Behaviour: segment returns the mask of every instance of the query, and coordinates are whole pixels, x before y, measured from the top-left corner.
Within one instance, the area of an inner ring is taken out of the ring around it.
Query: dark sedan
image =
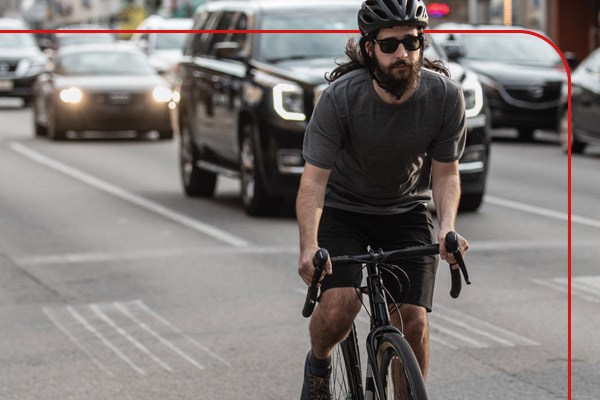
[[[571,149],[572,153],[578,154],[582,153],[588,144],[600,145],[600,48],[597,49],[582,62],[572,74],[572,90],[571,94],[572,106],[572,136]],[[562,148],[564,152],[568,152],[568,122],[567,97],[567,88],[564,84],[563,91],[563,111],[561,121],[560,140]]]
[[[145,55],[138,50],[128,45],[86,45],[81,47],[69,46],[56,52],[50,63],[48,72],[40,75],[34,86],[34,121],[36,135],[45,135],[54,140],[65,139],[68,131],[135,131],[139,133],[157,130],[161,139],[169,139],[173,137],[168,108],[175,108],[175,100],[169,83],[155,72]]]
[[[25,106],[31,101],[31,87],[34,81],[39,74],[44,71],[46,61],[46,57],[39,48],[32,33],[9,34],[0,34],[0,97],[14,97],[23,99]],[[0,30],[30,29],[21,20],[10,18],[0,18]]]
[[[442,42],[450,58],[458,62],[464,67],[479,74],[491,109],[491,124],[493,128],[517,128],[520,140],[532,140],[535,129],[557,130],[556,122],[559,111],[561,86],[566,79],[566,73],[559,55],[550,44],[535,36],[523,33],[489,33],[485,34],[466,33],[434,34]],[[519,29],[518,27],[457,25],[448,23],[440,25],[436,29],[453,30],[480,29]]]

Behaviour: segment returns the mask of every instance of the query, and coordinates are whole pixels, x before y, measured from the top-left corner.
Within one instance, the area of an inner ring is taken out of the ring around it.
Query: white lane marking
[[[573,297],[576,297],[591,302],[600,304],[600,288],[595,288],[600,277],[590,277],[582,276],[580,277],[576,277],[571,279],[572,287],[571,293]],[[568,292],[568,282],[567,278],[561,278],[554,278],[550,280],[533,279],[532,281],[536,284],[567,294]]]
[[[233,367],[230,363],[211,350],[180,330],[179,328],[174,325],[157,313],[151,309],[141,300],[137,300],[133,302],[141,309],[156,319],[176,333],[184,337],[189,342],[219,361],[229,367]]]
[[[166,346],[198,369],[203,370],[206,368],[197,362],[197,361],[188,355],[183,351],[163,337],[136,317],[125,307],[119,302],[115,302],[114,305],[119,311],[136,323],[144,330]]]
[[[456,346],[445,340],[440,338],[440,337],[433,333],[431,333],[430,336],[430,340],[437,343],[449,348],[453,350],[457,350],[460,348]]]
[[[58,321],[51,313],[48,308],[43,308],[43,311],[45,314],[55,326],[57,326],[63,333],[69,339],[81,350],[92,360],[92,362],[108,375],[113,378],[114,374],[109,370],[95,357],[60,323]]]
[[[513,339],[526,345],[536,346],[540,346],[540,343],[499,326],[493,324],[481,319],[453,310],[452,310],[447,307],[439,305],[435,305],[436,309],[445,313],[446,314],[454,315],[457,319],[463,320],[472,324],[482,326],[489,330],[508,337]]]
[[[123,353],[113,344],[89,323],[86,319],[76,312],[72,306],[67,306],[67,309],[72,316],[80,323],[90,332],[95,336],[106,346],[114,352],[120,358],[125,362],[133,369],[141,375],[145,375],[146,373],[143,369],[139,367]]]
[[[90,307],[94,312],[98,316],[132,344],[162,367],[164,369],[170,372],[173,372],[172,368],[158,357],[151,352],[148,348],[138,341],[122,328],[99,308],[97,304],[91,304]]]
[[[249,242],[230,233],[208,224],[189,217],[185,215],[167,208],[157,203],[144,198],[133,193],[69,166],[35,151],[19,143],[11,142],[9,146],[12,150],[38,163],[48,167],[121,199],[145,209],[177,223],[235,247],[244,247],[249,245]]]
[[[481,336],[488,338],[501,344],[508,347],[513,347],[516,345],[509,341],[492,334],[488,332],[474,327],[470,325],[456,319],[444,315],[444,314],[437,313],[432,315],[432,317],[441,319],[447,322],[465,329]]]
[[[469,344],[474,347],[479,348],[486,348],[490,347],[486,344],[472,338],[450,329],[439,325],[432,325],[430,328],[431,331],[434,332],[438,331],[446,335],[455,337],[457,339]]]
[[[136,250],[129,252],[114,252],[66,253],[16,258],[15,262],[19,265],[26,266],[33,266],[53,264],[65,264],[88,263],[135,260],[166,257],[170,257],[195,254],[193,255],[205,256],[227,254],[227,255],[238,254],[255,254],[260,255],[277,254],[296,254],[299,252],[297,246],[289,246],[287,247],[257,247],[237,248],[233,249],[229,247],[214,247],[202,249],[197,248],[163,249],[152,249]]]
[[[49,254],[36,256],[18,257],[14,259],[15,263],[22,266],[36,266],[58,264],[70,264],[104,262],[135,260],[192,255],[206,256],[223,254],[232,255],[297,255],[299,251],[297,246],[258,246],[256,247],[234,248],[229,247],[193,248],[181,248],[151,249],[135,250],[128,252],[102,252]],[[567,245],[566,241],[505,241],[501,240],[481,241],[470,241],[471,248],[469,253],[488,252],[492,251],[505,252],[511,250],[519,250],[566,249]],[[586,247],[595,248],[598,244],[596,240],[578,240],[571,245],[575,247],[580,248]]]
[[[504,199],[493,196],[486,195],[484,201],[491,204],[538,215],[564,221],[568,221],[568,213],[561,212],[531,205],[506,199]],[[575,223],[596,228],[600,228],[600,221],[598,220],[572,214],[571,219],[572,223]]]

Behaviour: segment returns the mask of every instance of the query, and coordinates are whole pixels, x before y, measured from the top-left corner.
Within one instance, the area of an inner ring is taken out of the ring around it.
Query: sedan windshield
[[[261,34],[258,59],[262,61],[275,62],[292,59],[321,58],[325,57],[333,59],[343,56],[349,34],[326,33],[322,34],[309,33],[305,34]],[[338,10],[334,13],[310,14],[311,15],[294,13],[290,15],[282,15],[278,14],[266,15],[262,21],[261,29],[270,30],[356,30],[356,10],[345,12]]]
[[[0,34],[0,48],[22,48],[37,47],[37,45],[33,36],[33,35],[25,33],[21,33],[19,34]]]
[[[116,52],[86,52],[70,54],[63,56],[59,63],[58,72],[64,75],[128,75],[145,76],[155,74],[155,70],[151,66],[144,55],[130,52],[114,51]]]
[[[551,45],[546,42],[542,39],[528,34],[514,33],[510,34],[464,34],[460,36],[465,45],[465,58],[473,60],[484,60],[536,66],[553,66],[562,61],[560,57]]]
[[[156,50],[182,50],[187,36],[187,34],[183,33],[174,34],[164,33],[158,33],[156,37]]]
[[[59,40],[61,46],[65,46],[85,44],[106,43],[111,43],[116,42],[116,38],[110,34],[85,34],[81,35],[77,34],[62,34]]]

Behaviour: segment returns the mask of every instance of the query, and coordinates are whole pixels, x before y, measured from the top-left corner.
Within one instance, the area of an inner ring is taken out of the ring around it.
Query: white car
[[[132,35],[130,41],[139,47],[150,57],[151,63],[156,69],[168,79],[172,76],[174,68],[182,57],[183,47],[188,33],[157,33],[137,32]],[[145,19],[135,30],[188,30],[192,28],[193,20],[188,18],[164,18],[156,14]]]

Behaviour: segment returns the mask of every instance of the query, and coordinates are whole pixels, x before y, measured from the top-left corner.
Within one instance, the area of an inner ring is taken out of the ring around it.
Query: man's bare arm
[[[457,212],[461,194],[458,161],[448,163],[444,163],[432,160],[432,189],[434,201],[440,229],[438,240],[440,244],[440,255],[442,259],[446,259],[451,263],[455,262],[452,256],[448,257],[445,247],[444,240],[445,235],[450,231],[454,231]],[[468,248],[468,242],[459,235],[459,247],[464,253]]]
[[[319,223],[323,209],[325,192],[328,179],[330,174],[330,170],[320,168],[306,162],[304,169],[296,202],[296,211],[299,228],[300,242],[300,256],[298,268],[298,273],[308,285],[311,281],[314,268],[312,265],[312,259],[318,247],[317,235]],[[326,273],[331,273],[331,264],[328,260],[326,267]]]

